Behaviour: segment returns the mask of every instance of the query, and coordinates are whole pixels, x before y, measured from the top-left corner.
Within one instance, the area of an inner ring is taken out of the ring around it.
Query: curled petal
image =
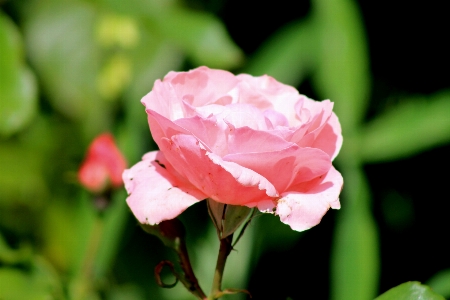
[[[251,170],[232,162],[225,161],[217,155],[207,151],[201,143],[193,136],[180,134],[172,137],[172,139],[162,139],[161,148],[172,165],[176,165],[183,177],[188,179],[193,185],[214,200],[227,204],[244,205],[249,202],[254,202],[259,199],[262,200],[278,196],[277,192],[273,185],[265,178],[259,174]]]
[[[341,127],[338,119],[334,112],[333,112],[330,117],[328,121],[324,126],[319,135],[318,135],[313,143],[312,147],[321,149],[325,152],[330,156],[332,161],[336,157],[339,152],[343,142],[343,139],[341,131]]]
[[[179,176],[161,152],[155,151],[145,154],[142,161],[137,163],[131,168],[124,171],[123,178],[128,195],[127,202],[133,213],[140,223],[152,225],[157,224],[163,221],[175,218],[191,205],[208,197]]]
[[[306,230],[318,224],[329,208],[340,209],[340,203],[338,198],[343,184],[343,179],[340,173],[332,166],[330,170],[324,177],[315,179],[308,183],[297,186],[298,190],[294,190],[289,192],[283,193],[277,204],[276,214],[279,215],[282,222],[289,225],[293,230],[302,231]]]
[[[308,182],[315,178],[327,173],[331,166],[331,161],[328,155],[319,149],[309,148],[301,148],[295,144],[289,144],[285,142],[288,147],[272,151],[260,152],[239,153],[226,155],[223,160],[234,162],[242,166],[250,169],[267,178],[275,187],[281,193],[290,190],[290,186],[296,186],[303,182]],[[261,146],[262,150],[265,147]],[[265,143],[268,145],[271,143]]]
[[[240,103],[249,103],[263,110],[270,108],[285,115],[291,126],[297,126],[298,120],[297,121],[295,111],[292,109],[297,102],[301,100],[304,96],[300,95],[296,89],[290,86],[280,83],[270,76],[265,75],[257,77],[254,77],[247,74],[241,74],[236,77],[241,81],[240,88]]]
[[[214,70],[203,67],[183,73],[172,72],[168,73],[163,80],[156,80],[152,91],[142,98],[141,102],[149,109],[153,110],[171,120],[175,120],[180,118],[185,117],[182,101],[185,100],[191,105],[197,107],[217,102],[222,103],[222,97],[236,85],[238,81],[232,73],[221,70]]]
[[[213,152],[219,155],[225,155],[228,151],[227,133],[226,133],[229,129],[227,125],[223,122],[218,122],[215,118],[211,118],[205,119],[198,116],[189,118],[185,118],[175,121],[179,126],[188,131],[200,141],[202,142],[202,144],[208,148],[208,151]]]
[[[326,100],[319,102],[310,99],[306,99],[302,108],[298,113],[300,119],[303,120],[306,126],[305,129],[307,129],[304,136],[300,139],[295,141],[299,146],[306,147],[311,147],[313,143],[321,132],[325,125],[328,121],[332,113],[333,103],[328,100]]]

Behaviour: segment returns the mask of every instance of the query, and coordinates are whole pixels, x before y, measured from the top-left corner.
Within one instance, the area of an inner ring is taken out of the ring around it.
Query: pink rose
[[[140,101],[145,105],[152,136],[161,150],[147,153],[141,161],[122,174],[128,194],[127,203],[138,220],[142,223],[153,225],[176,217],[191,205],[206,198],[228,204],[255,207],[264,212],[270,212],[280,216],[281,221],[298,231],[306,230],[318,224],[329,208],[340,209],[339,195],[343,184],[343,177],[332,165],[332,161],[338,153],[342,144],[341,128],[337,117],[332,111],[333,103],[328,100],[318,102],[299,94],[295,88],[280,83],[268,76],[255,77],[245,74],[235,76],[229,72],[202,67],[186,72],[169,72],[163,81],[157,80],[152,91]]]
[[[96,137],[89,147],[86,157],[81,166],[78,173],[79,182],[87,189],[95,193],[99,193],[103,192],[110,187],[117,188],[123,186],[122,174],[126,167],[126,161],[122,154],[115,144],[113,136],[107,132]]]

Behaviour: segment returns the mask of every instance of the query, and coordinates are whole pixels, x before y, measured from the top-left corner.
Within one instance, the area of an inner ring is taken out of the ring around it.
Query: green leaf
[[[31,259],[32,255],[32,248],[28,245],[23,245],[17,249],[14,249],[10,248],[0,231],[0,263],[5,264],[14,264],[22,262],[27,262]]]
[[[377,117],[365,126],[359,135],[360,155],[365,162],[377,162],[393,160],[413,155],[425,150],[450,142],[450,91],[446,90],[430,96],[414,97],[408,99]]]
[[[127,285],[117,285],[113,286],[106,291],[107,296],[106,299],[111,300],[142,300],[146,299],[145,296],[144,290],[139,286],[130,284],[125,284]]]
[[[17,269],[11,268],[0,268],[0,299],[20,299],[41,300],[49,299],[50,295],[46,291],[46,286],[37,286],[33,284],[33,279],[27,274]]]
[[[367,183],[361,169],[353,168],[344,168],[342,171],[343,176],[352,185],[347,185],[343,191],[342,208],[338,215],[334,237],[331,261],[332,286],[331,295],[333,300],[360,300],[373,299],[376,295],[378,283],[379,269],[379,248],[376,224],[374,219],[370,212],[370,196]]]
[[[295,86],[299,84],[315,65],[317,61],[317,25],[310,19],[306,20],[296,21],[285,26],[280,29],[265,42],[250,59],[244,70],[244,72],[257,76],[266,74],[273,77],[278,81],[287,84]]]
[[[212,68],[218,68],[225,69],[237,67],[242,63],[243,57],[243,53],[235,44],[229,36],[224,25],[215,16],[205,13],[183,9],[164,10],[161,14],[151,16],[153,21],[163,37],[175,43],[183,49],[196,65],[206,65]]]
[[[400,285],[389,290],[375,299],[378,300],[408,300],[412,299],[429,300],[445,300],[443,297],[435,293],[427,286],[423,285],[418,282],[407,282]]]
[[[95,9],[84,2],[72,1],[32,1],[26,8],[25,14],[24,33],[30,59],[35,67],[43,85],[45,91],[54,107],[65,115],[75,119],[83,118],[89,110],[94,109],[97,105],[100,97],[97,90],[96,81],[100,68],[101,54],[96,43],[94,31],[96,18]],[[103,114],[98,113],[97,118]]]
[[[7,213],[3,211],[6,207],[19,209],[19,207],[26,208],[36,208],[40,207],[48,196],[48,187],[43,177],[44,167],[44,158],[42,153],[38,151],[34,152],[31,150],[34,148],[16,143],[6,143],[0,143],[0,164],[2,167],[2,172],[0,172],[0,219],[10,218]],[[17,218],[17,214],[11,217]]]
[[[74,275],[79,275],[82,271],[86,253],[88,248],[88,243],[94,229],[95,219],[95,211],[90,198],[87,192],[83,191],[81,193],[77,193],[75,198],[78,201],[65,201],[65,199],[55,199],[47,208],[42,217],[42,221],[40,231],[42,238],[42,252],[48,260],[59,269]]]
[[[0,11],[0,50],[1,48],[0,62],[0,136],[9,136],[19,131],[31,121],[35,115],[37,108],[37,88],[36,81],[32,73],[24,64],[23,52],[20,34],[11,20]]]
[[[145,17],[151,15],[157,15],[162,13],[166,10],[180,5],[180,2],[177,0],[166,0],[162,1],[148,0],[127,0],[127,5],[124,5],[123,0],[95,0],[100,4],[104,5],[109,9],[107,10],[112,10],[118,13],[127,14],[133,15],[141,17]]]
[[[320,44],[317,58],[318,64],[317,71],[313,79],[320,96],[335,102],[334,110],[339,118],[344,131],[350,132],[356,129],[364,116],[368,100],[370,85],[369,60],[363,23],[355,1],[349,0],[314,0],[313,5],[313,16],[318,24],[318,33],[317,38]]]
[[[169,247],[177,251],[181,250],[180,249],[180,245],[184,247],[185,240],[186,234],[186,230],[182,222],[177,218],[174,219],[166,220],[156,225],[140,224],[141,228],[148,233],[156,236],[163,242],[166,247]]]
[[[223,239],[234,233],[239,227],[248,217],[252,210],[251,208],[244,206],[231,205],[227,204],[226,207],[225,213],[223,221],[223,229],[221,239]]]
[[[112,202],[105,213],[103,221],[104,221],[103,230],[98,251],[96,254],[94,269],[94,278],[100,279],[108,273],[111,269],[120,247],[124,236],[123,235],[126,223],[126,222],[130,216],[129,208],[124,200],[126,197],[126,193],[124,189],[121,189],[113,194],[113,198]]]
[[[117,71],[125,71],[116,77],[127,81],[130,71],[127,59],[114,59],[114,51],[109,52],[101,48],[100,41],[97,40],[96,30],[100,17],[101,9],[87,2],[77,1],[65,1],[45,0],[43,1],[31,1],[23,6],[24,34],[30,60],[38,75],[46,97],[54,109],[71,119],[79,122],[79,128],[86,140],[91,140],[93,136],[112,127],[114,106],[110,100],[124,88],[122,81],[118,82],[111,73]],[[109,87],[110,91],[105,93],[106,87]]]
[[[332,299],[337,300],[352,299],[357,300],[372,299],[375,294],[378,278],[378,248],[376,228],[375,222],[370,214],[360,211],[349,211],[341,215],[336,226],[332,263],[332,270],[333,286]]]
[[[123,102],[125,109],[125,122],[118,137],[118,142],[123,150],[130,163],[140,160],[143,152],[151,150],[148,145],[151,138],[144,107],[140,102],[141,98],[145,95],[150,92],[156,79],[161,79],[171,70],[177,70],[181,65],[184,58],[178,47],[170,44],[166,41],[163,42],[154,38],[144,30],[142,30],[141,43],[132,52],[134,74],[129,87],[125,93],[123,98]]]
[[[55,271],[46,261],[36,256],[28,272],[18,269],[7,267],[0,268],[0,299],[17,300],[25,299],[34,300],[57,299],[62,299],[63,295],[59,280]]]
[[[446,269],[436,274],[430,279],[428,280],[426,284],[433,290],[437,293],[440,294],[446,298],[450,298],[450,269]]]
[[[208,212],[213,222],[215,228],[216,228],[219,238],[221,237],[223,230],[223,222],[224,210],[226,207],[226,205],[222,203],[215,201],[211,199],[207,199],[207,202]]]

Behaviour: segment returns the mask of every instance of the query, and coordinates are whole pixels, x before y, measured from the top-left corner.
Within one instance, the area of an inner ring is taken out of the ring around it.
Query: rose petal
[[[152,110],[167,118],[171,120],[177,119],[184,116],[183,108],[181,99],[177,96],[176,92],[172,86],[160,80],[156,80],[152,91],[146,95],[141,99],[141,103],[145,106],[146,110]]]
[[[264,116],[266,119],[266,123],[267,121],[271,124],[268,127],[268,129],[274,129],[278,127],[290,127],[289,123],[286,117],[282,114],[276,111],[271,109],[268,109],[264,111]]]
[[[206,146],[209,152],[213,152],[221,156],[225,155],[228,151],[228,142],[227,133],[229,130],[228,126],[223,122],[218,122],[214,117],[206,119],[197,116],[190,118],[185,118],[175,121],[175,123],[184,129],[189,132]]]
[[[302,147],[311,147],[323,128],[324,128],[332,114],[333,103],[328,100],[326,100],[319,102],[306,98],[302,109],[299,113],[300,120],[304,120],[307,130],[304,135],[301,139],[297,139],[301,136],[296,135],[293,137],[297,140],[291,140],[296,143]],[[308,119],[307,121],[304,119]]]
[[[332,161],[336,157],[340,150],[343,142],[343,139],[341,131],[341,127],[338,118],[333,112],[328,120],[328,121],[323,128],[316,138],[312,145],[312,147],[321,149],[325,152],[330,156]]]
[[[255,107],[251,105],[245,104],[231,104],[226,106],[224,110],[219,114],[214,116],[219,120],[223,120],[227,123],[231,124],[237,128],[246,126],[256,130],[266,130],[267,128],[266,119],[261,111]]]
[[[329,208],[340,209],[340,203],[338,198],[343,185],[343,179],[340,173],[332,166],[328,173],[322,178],[318,178],[308,183],[297,186],[298,189],[284,193],[278,201],[276,214],[278,214],[282,222],[289,225],[293,230],[302,231],[310,228],[318,224]]]
[[[272,108],[286,116],[291,126],[297,126],[298,121],[296,118],[296,114],[293,108],[296,102],[300,101],[302,97],[295,88],[281,83],[269,76],[265,75],[257,77],[254,77],[247,74],[241,74],[236,77],[242,82],[239,86],[240,90],[240,103],[246,103],[251,104],[260,109],[264,110],[268,108]]]
[[[193,185],[211,198],[219,202],[238,205],[244,205],[249,202],[254,202],[278,196],[278,194],[274,187],[267,179],[253,171],[231,162],[225,162],[217,155],[207,151],[199,141],[193,136],[180,134],[169,139],[163,139],[160,146],[166,157],[177,170],[181,170],[180,172],[183,177],[188,179]]]
[[[276,151],[267,152],[230,154],[225,156],[224,160],[233,162],[254,171],[268,179],[281,194],[294,185],[309,181],[317,177],[326,173],[331,167],[331,162],[329,156],[319,149],[309,148],[301,148],[292,143],[289,147]]]
[[[166,220],[175,218],[191,205],[203,199],[207,198],[207,196],[194,187],[175,172],[173,168],[160,151],[153,151],[145,155],[142,160],[136,164],[131,168],[124,171],[123,176],[125,187],[129,195],[127,199],[128,204],[133,213],[140,223],[154,225]]]
[[[175,123],[169,119],[155,111],[148,109],[147,111],[148,121],[152,136],[155,142],[159,145],[160,141],[163,137],[171,137],[171,136],[183,133],[184,134],[188,133],[188,131]]]
[[[287,141],[278,135],[273,134],[273,132],[269,131],[264,131],[254,130],[248,127],[235,128],[231,127],[228,134],[228,154],[245,153],[266,152],[282,150],[292,145],[292,143]]]

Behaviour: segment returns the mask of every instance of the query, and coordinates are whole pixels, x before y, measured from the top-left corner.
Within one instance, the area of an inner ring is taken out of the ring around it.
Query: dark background
[[[448,193],[449,177],[447,171],[450,166],[450,146],[443,146],[409,158],[389,163],[366,165],[366,169],[373,196],[373,211],[379,227],[381,263],[380,293],[405,281],[416,280],[423,282],[439,271],[450,267],[450,260],[445,242],[448,237],[450,198]],[[414,94],[430,94],[450,86],[450,51],[448,17],[445,2],[431,1],[414,3],[401,1],[358,1],[365,25],[369,47],[372,78],[372,95],[367,120],[403,97]],[[329,259],[334,220],[339,211],[329,211],[320,225],[305,233],[292,248],[268,253],[263,256],[252,274],[249,289],[256,299],[284,299],[288,296],[297,299],[329,299]],[[276,5],[263,5],[258,1],[223,1],[223,5],[218,11],[234,40],[250,56],[268,36],[287,23],[307,15],[310,8],[309,1],[276,1]],[[299,88],[300,93],[315,95],[307,80]],[[321,260],[312,260],[308,257],[321,257]],[[392,217],[393,211],[401,212]]]

